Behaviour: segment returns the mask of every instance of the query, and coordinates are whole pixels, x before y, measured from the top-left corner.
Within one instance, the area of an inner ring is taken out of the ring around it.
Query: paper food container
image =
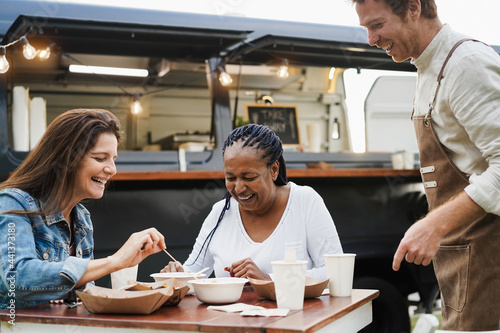
[[[248,278],[249,281],[257,295],[263,298],[275,301],[276,299],[275,289],[273,281]],[[312,298],[321,296],[322,293],[327,285],[328,285],[329,279],[323,281],[319,281],[312,278],[306,276],[305,289],[304,298]]]
[[[132,314],[149,314],[159,309],[160,307],[170,305],[176,305],[180,302],[190,288],[184,284],[177,281],[164,281],[166,287],[160,287],[156,289],[149,288],[148,285],[154,285],[157,283],[138,283],[127,286],[127,289],[121,290],[107,288],[95,286],[87,287],[84,292],[76,291],[76,292],[89,312],[94,313],[109,313]]]
[[[190,288],[186,282],[178,280],[174,278],[175,279],[170,279],[159,282],[146,283],[140,282],[131,285],[124,288],[126,290],[131,291],[152,290],[150,289],[156,290],[161,287],[165,285],[172,287],[173,291],[172,295],[168,298],[162,306],[173,306],[178,305],[181,300],[186,296]]]

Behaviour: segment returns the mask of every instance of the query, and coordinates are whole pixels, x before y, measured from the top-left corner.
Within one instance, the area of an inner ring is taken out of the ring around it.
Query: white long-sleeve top
[[[454,52],[446,67],[438,94],[435,108],[432,114],[433,126],[438,137],[451,159],[461,171],[470,176],[470,185],[465,188],[466,193],[487,212],[500,215],[500,154],[500,56],[491,48],[481,43],[468,41],[459,46]],[[455,43],[466,36],[453,31],[446,24],[439,32],[420,56],[413,61],[418,70],[418,74],[415,103],[415,114],[424,115],[428,112],[436,87],[437,77],[448,53]]]
[[[287,205],[279,223],[271,235],[264,242],[255,242],[248,235],[243,225],[237,201],[231,198],[230,209],[225,214],[208,247],[201,248],[203,243],[216,223],[226,200],[219,201],[215,204],[203,224],[191,253],[184,265],[185,269],[194,272],[206,267],[213,268],[216,277],[230,276],[228,272],[223,269],[229,266],[235,261],[250,257],[263,272],[272,276],[272,268],[271,261],[284,260],[285,248],[295,248],[297,260],[307,260],[307,275],[318,280],[326,280],[323,254],[341,253],[342,249],[338,234],[332,218],[321,196],[310,187],[297,185],[289,181],[290,191]],[[200,251],[202,251],[198,259],[193,263]],[[211,274],[212,269],[206,273]]]

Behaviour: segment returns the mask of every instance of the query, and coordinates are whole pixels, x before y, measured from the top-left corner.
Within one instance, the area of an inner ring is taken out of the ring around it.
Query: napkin
[[[260,306],[258,306],[242,303],[236,303],[232,304],[219,306],[208,306],[207,309],[211,310],[215,310],[227,312],[239,312],[251,310],[265,310],[265,308]]]
[[[274,316],[287,316],[289,309],[276,309],[278,308],[271,309],[267,309],[263,307],[242,303],[236,303],[232,304],[219,306],[208,306],[207,309],[228,312],[240,312],[240,316],[263,316],[267,317]]]
[[[281,309],[276,308],[272,309],[253,309],[245,310],[240,313],[241,316],[263,316],[267,317],[274,316],[287,316],[290,310],[288,309]]]

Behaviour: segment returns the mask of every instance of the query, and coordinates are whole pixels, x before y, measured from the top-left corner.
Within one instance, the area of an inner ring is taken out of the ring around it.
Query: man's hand
[[[435,209],[422,219],[413,224],[407,231],[402,239],[394,256],[393,263],[393,270],[398,271],[404,258],[410,263],[429,265],[439,248],[442,238],[448,233],[485,215],[487,213],[479,206],[463,191],[462,192],[444,204]]]
[[[438,249],[443,236],[439,231],[432,227],[432,221],[429,221],[427,217],[414,224],[408,229],[400,243],[393,259],[393,269],[397,272],[400,268],[401,263],[404,258],[408,262],[426,266],[430,264]]]

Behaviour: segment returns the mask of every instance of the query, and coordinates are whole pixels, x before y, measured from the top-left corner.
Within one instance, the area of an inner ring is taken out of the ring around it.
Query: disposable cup
[[[405,152],[403,153],[404,165],[404,169],[414,169],[415,167],[415,153],[413,152]]]
[[[392,168],[395,169],[400,170],[404,169],[405,165],[404,156],[402,153],[395,153],[391,155]]]
[[[138,266],[139,265],[135,265],[135,266],[130,267],[111,273],[111,283],[112,289],[119,289],[129,284],[129,282],[133,282],[137,280]]]
[[[307,261],[303,260],[297,260],[295,261],[273,261],[271,262],[273,269],[274,281],[277,305],[278,308],[294,310],[299,310],[303,308],[305,284]]]
[[[313,124],[308,124],[306,125],[308,144],[308,151],[311,152],[320,152],[321,150],[321,141],[320,128],[320,124],[316,123],[311,123]]]
[[[354,270],[355,254],[344,254],[325,254],[324,257],[327,276],[329,279],[329,291],[331,296],[340,297],[347,297],[351,296]]]

